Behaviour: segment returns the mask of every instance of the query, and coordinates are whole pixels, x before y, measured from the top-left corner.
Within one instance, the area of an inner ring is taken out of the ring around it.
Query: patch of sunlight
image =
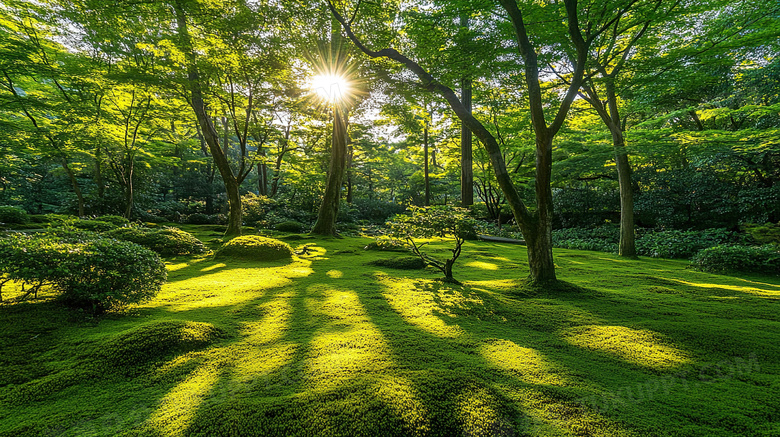
[[[430,434],[431,425],[428,417],[429,413],[425,405],[417,396],[413,385],[408,379],[401,377],[390,377],[381,381],[375,388],[377,394],[406,425],[406,435],[418,436]]]
[[[254,381],[258,376],[267,375],[276,370],[281,368],[292,360],[297,349],[297,345],[290,343],[283,343],[260,348],[252,347],[245,342],[225,352],[230,353],[234,361],[231,364],[234,376],[241,382],[245,382]]]
[[[324,296],[306,300],[309,313],[314,317],[320,316],[328,321],[311,341],[310,353],[308,364],[307,378],[318,388],[327,388],[339,384],[360,374],[374,374],[383,372],[393,365],[390,355],[390,350],[381,333],[370,320],[356,293],[349,291],[332,289],[323,291]]]
[[[340,278],[343,276],[343,272],[342,272],[338,270],[330,270],[326,272],[326,275],[331,278],[336,279]]]
[[[533,384],[564,385],[564,381],[553,366],[540,354],[536,350],[522,347],[511,341],[502,339],[488,342],[480,346],[480,353],[488,362],[501,369],[514,375],[524,381]]]
[[[427,289],[430,285],[439,284],[433,281],[391,277],[386,275],[377,275],[377,279],[386,289],[382,294],[389,304],[406,322],[434,335],[445,338],[456,338],[465,332],[457,325],[448,325],[433,312],[448,313],[436,302],[434,292]]]
[[[648,330],[638,330],[620,326],[585,325],[564,330],[562,336],[564,340],[576,346],[608,353],[629,362],[657,369],[665,369],[675,367],[690,360],[684,352],[665,344],[658,335]]]
[[[602,260],[615,262],[622,263],[630,263],[633,261],[610,258],[598,257],[593,257],[600,260]]]
[[[220,376],[219,367],[211,366],[201,366],[190,375],[187,379],[176,386],[161,400],[157,409],[149,419],[149,423],[163,435],[170,436],[176,436],[183,435],[194,417],[198,407],[212,388]]]
[[[241,330],[246,342],[252,345],[258,345],[269,344],[282,339],[288,327],[292,312],[292,307],[288,298],[285,297],[276,299],[257,306],[264,315],[260,321],[244,322]]]
[[[496,409],[500,402],[493,395],[483,388],[478,388],[474,387],[466,390],[460,395],[456,406],[458,410],[457,415],[463,426],[463,434],[470,436],[478,436],[513,435],[514,431],[512,424],[500,416]]]
[[[723,284],[703,283],[696,283],[678,279],[672,279],[676,282],[690,286],[700,288],[708,288],[723,289],[743,293],[767,297],[780,297],[780,287],[774,290],[768,289],[763,289],[747,286],[739,286]]]
[[[173,272],[181,269],[190,266],[190,262],[186,262],[176,263],[177,264],[167,262],[166,264],[166,268],[169,272]]]
[[[479,261],[474,261],[464,264],[469,267],[473,267],[485,270],[498,270],[498,266],[497,264]]]
[[[314,271],[310,268],[311,262],[307,260],[299,260],[286,266],[279,266],[263,268],[226,268],[206,274],[201,273],[191,276],[185,276],[180,279],[166,283],[156,297],[150,301],[139,306],[144,307],[155,307],[164,306],[171,311],[185,311],[201,308],[237,305],[260,297],[269,290],[291,285],[294,279],[310,275]]]
[[[512,401],[527,415],[522,426],[526,435],[545,436],[574,435],[584,435],[596,437],[638,437],[634,432],[625,429],[623,425],[595,411],[583,407],[578,403],[562,400],[554,396],[550,392],[528,387],[500,386],[496,387]]]
[[[498,279],[494,280],[468,281],[464,282],[473,287],[479,287],[494,291],[513,291],[519,287],[519,283],[517,279]]]
[[[202,272],[207,272],[218,269],[222,268],[227,267],[227,265],[223,263],[218,263],[211,266],[207,267],[206,267],[200,270]]]

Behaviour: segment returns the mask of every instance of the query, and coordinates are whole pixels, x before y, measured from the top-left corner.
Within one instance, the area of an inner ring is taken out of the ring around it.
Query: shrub
[[[95,220],[103,222],[110,223],[116,226],[121,226],[125,225],[129,223],[128,219],[124,217],[116,215],[103,215],[95,218]]]
[[[367,263],[370,265],[382,267],[385,267],[403,270],[411,270],[422,269],[426,267],[426,263],[418,257],[405,256],[403,257],[397,257],[377,260]]]
[[[768,223],[763,225],[748,224],[744,226],[745,229],[752,238],[759,243],[764,244],[775,244],[780,245],[780,223],[776,224]]]
[[[571,228],[555,230],[551,233],[554,247],[570,249],[606,252],[617,252],[619,240],[619,227],[612,225],[606,225],[590,228]]]
[[[263,261],[268,261],[286,259],[292,258],[293,250],[288,244],[278,240],[259,236],[241,236],[233,239],[226,243],[216,252],[215,257],[220,258],[230,257],[248,260]]]
[[[201,213],[195,213],[187,215],[183,218],[182,222],[188,224],[194,224],[198,225],[209,224],[223,224],[227,222],[227,216],[220,214],[214,214],[210,215]]]
[[[0,223],[13,224],[23,224],[29,222],[30,218],[27,212],[23,209],[18,207],[10,206],[0,206]]]
[[[90,308],[96,313],[143,301],[154,296],[168,276],[164,265],[157,254],[133,243],[102,238],[93,234],[90,238],[79,241],[45,234],[35,236],[19,235],[0,240],[0,271],[10,279],[22,282],[30,287],[27,294],[36,293],[43,285],[50,285],[61,293],[61,300],[71,305]]]
[[[385,236],[377,236],[376,239],[364,247],[365,250],[389,251],[402,252],[407,252],[408,250],[405,245],[401,242],[395,239]]]
[[[649,231],[641,232],[636,240],[637,254],[645,256],[663,258],[690,258],[700,250],[718,245],[738,242],[738,234],[721,228],[696,231],[667,230],[661,231]]]
[[[286,221],[276,225],[275,228],[278,231],[282,232],[299,233],[303,230],[303,226],[300,222],[292,221]]]
[[[199,254],[207,252],[207,247],[199,240],[191,234],[177,228],[169,227],[164,227],[157,229],[152,229],[135,226],[114,229],[106,234],[111,237],[135,243],[154,251],[164,256],[169,256]]]
[[[243,220],[247,223],[254,223],[265,219],[266,214],[274,207],[275,203],[274,199],[254,194],[250,192],[241,197],[242,210],[243,214]]]
[[[771,245],[759,246],[752,246],[720,245],[702,250],[693,257],[692,264],[696,269],[709,272],[752,272],[759,273],[780,274],[780,252],[777,247]]]

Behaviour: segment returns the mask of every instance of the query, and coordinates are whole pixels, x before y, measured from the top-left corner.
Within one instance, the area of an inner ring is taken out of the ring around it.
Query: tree
[[[418,207],[411,206],[407,215],[397,215],[389,222],[390,230],[389,236],[392,240],[399,241],[406,246],[425,263],[439,269],[445,276],[445,282],[459,283],[453,277],[453,266],[461,254],[463,245],[467,236],[475,233],[475,221],[470,217],[468,209],[446,206]],[[445,238],[450,237],[454,238],[454,247],[450,250],[452,254],[448,259],[442,261],[422,251],[423,247],[429,242],[419,242],[414,240],[434,237]]]
[[[619,1],[606,3],[600,11],[591,10],[590,5],[583,6],[581,11],[577,0],[565,0],[563,4],[549,5],[545,12],[532,5],[525,5],[532,15],[549,13],[566,23],[566,31],[536,35],[529,34],[524,15],[515,0],[501,0],[502,15],[511,25],[514,43],[522,60],[536,145],[536,211],[531,211],[521,199],[509,176],[500,147],[495,137],[471,113],[450,87],[438,81],[419,63],[391,48],[372,50],[354,33],[352,26],[357,10],[352,20],[347,21],[332,3],[328,2],[331,12],[341,24],[347,35],[360,50],[371,58],[388,58],[404,66],[418,77],[423,87],[442,96],[461,121],[476,135],[488,152],[499,185],[504,193],[527,242],[530,273],[529,277],[532,282],[556,281],[556,277],[552,254],[552,195],[550,186],[551,178],[553,139],[562,126],[569,109],[583,81],[589,48],[593,41],[612,26],[617,18],[632,8],[633,1]],[[546,108],[543,102],[543,88],[540,80],[539,45],[544,43],[551,44],[561,44],[564,48],[563,56],[573,68],[569,73],[568,84],[552,121],[549,125],[545,118]]]

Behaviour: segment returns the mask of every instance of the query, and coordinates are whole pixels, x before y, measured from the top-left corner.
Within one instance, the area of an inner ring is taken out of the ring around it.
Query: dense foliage
[[[454,207],[430,206],[432,207],[410,207],[408,213],[394,216],[388,223],[389,230],[387,235],[391,240],[402,243],[424,262],[442,271],[447,281],[454,281],[452,270],[455,262],[459,257],[466,238],[476,234],[475,229],[477,225],[467,209]],[[422,250],[427,243],[419,239],[450,238],[454,239],[454,247],[450,250],[452,254],[448,259],[440,259]],[[381,237],[377,241],[384,241]]]
[[[720,273],[724,272],[741,273],[780,274],[780,250],[774,245],[758,246],[744,246],[720,245],[702,250],[695,255],[692,260],[693,266],[701,271]]]
[[[158,255],[136,244],[91,235],[86,238],[64,238],[46,234],[33,236],[21,234],[0,239],[0,271],[9,279],[20,282],[29,288],[27,294],[37,294],[42,287],[50,287],[59,293],[59,298],[70,305],[87,308],[94,312],[101,312],[150,299],[159,291],[167,276],[166,268]]]
[[[127,226],[111,230],[105,234],[110,237],[135,243],[154,251],[163,256],[169,256],[199,254],[207,252],[206,246],[199,240],[189,233],[174,227],[150,228],[139,226]]]

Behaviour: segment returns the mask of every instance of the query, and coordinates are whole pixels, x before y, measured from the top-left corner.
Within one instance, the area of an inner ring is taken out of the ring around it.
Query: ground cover
[[[371,239],[317,239],[297,235],[285,239],[293,247],[309,246],[292,260],[263,263],[198,256],[167,258],[169,281],[155,299],[122,313],[93,317],[46,300],[0,306],[0,436],[37,435],[440,435],[444,436],[587,435],[687,436],[780,435],[780,310],[780,277],[710,275],[685,268],[688,262],[654,259],[627,260],[597,252],[555,250],[560,277],[574,286],[557,292],[526,288],[520,279],[528,273],[524,246],[468,241],[453,274],[463,285],[444,284],[436,270],[401,270],[376,265],[375,261],[405,254],[362,249]],[[186,227],[204,241],[216,231],[205,227]],[[445,253],[448,244],[432,247]]]

